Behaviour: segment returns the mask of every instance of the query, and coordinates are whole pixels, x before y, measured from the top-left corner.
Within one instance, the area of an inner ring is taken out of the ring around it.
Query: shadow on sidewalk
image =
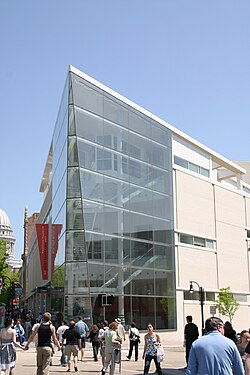
[[[186,368],[177,368],[179,369],[173,368],[162,368],[163,375],[184,375],[186,372]]]

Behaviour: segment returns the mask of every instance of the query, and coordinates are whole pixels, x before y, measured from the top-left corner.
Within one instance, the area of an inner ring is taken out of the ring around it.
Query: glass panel
[[[65,231],[62,236],[60,238],[58,242],[56,241],[58,240],[54,239],[52,241],[52,271],[58,267],[64,264],[65,260]],[[60,232],[60,228],[59,226],[59,230]]]
[[[206,238],[205,243],[207,245],[204,245],[208,248],[214,248],[214,241],[210,240],[207,240]]]
[[[198,246],[205,247],[205,239],[203,238],[198,237],[194,237],[194,245]]]
[[[104,99],[104,118],[112,121],[123,126],[128,127],[128,109],[127,105],[117,100],[113,97],[112,97],[107,94],[105,94]]]
[[[183,167],[184,168],[188,168],[188,161],[181,158],[175,155],[174,158],[174,163]]]
[[[69,135],[76,135],[75,117],[74,112],[74,108],[71,104],[69,107],[69,116],[68,123],[69,121],[68,125],[69,129],[68,131]]]
[[[210,301],[214,302],[215,298],[215,293],[213,292],[205,292],[206,301]],[[244,302],[246,302],[245,300]]]
[[[88,260],[93,259],[96,261],[96,260],[100,260],[102,263],[105,258],[104,253],[104,236],[98,234],[86,232],[85,237],[86,244],[86,248],[88,253]]]
[[[182,234],[180,234],[179,239],[181,243],[184,243],[192,245],[193,243],[193,236]]]
[[[152,120],[151,119],[152,125],[152,139],[157,142],[169,147],[171,146],[171,140],[172,132],[164,126]]]
[[[153,245],[149,243],[136,241],[131,241],[131,265],[139,267],[153,267],[155,258],[154,259]]]
[[[105,240],[105,261],[108,263],[118,263],[118,254],[121,253],[122,253],[122,240],[118,238],[107,237],[106,235]]]
[[[155,299],[156,303],[156,325],[157,329],[176,329],[176,303],[175,298],[167,297],[165,298],[157,298]]]
[[[153,295],[155,294],[154,287],[154,272],[153,270],[145,269],[140,269],[136,275],[132,281],[132,294],[135,295]]]
[[[84,232],[82,231],[71,231],[66,233],[66,260],[69,261],[75,261],[86,260],[86,256],[84,240]]]
[[[97,174],[84,171],[81,170],[80,174],[81,180],[81,184],[82,194],[83,198],[93,200],[99,201],[103,202],[103,176]]]
[[[200,167],[200,174],[206,177],[209,177],[209,170],[202,167]]]
[[[107,292],[110,290],[112,293],[120,295],[123,293],[123,272],[121,267],[116,267],[112,265],[105,265],[105,278],[104,287]]]
[[[83,202],[84,208],[83,207],[84,217],[84,224],[85,230],[87,230],[99,232],[103,232],[103,219],[104,221],[103,212],[103,206],[104,205],[87,201],[86,201]]]
[[[160,242],[166,244],[173,244],[174,242],[174,238],[173,223],[174,222],[165,220],[154,218],[153,221],[154,237],[154,241],[156,242]]]
[[[95,88],[90,84],[88,83],[83,79],[73,74],[72,75],[72,82],[73,92],[74,104],[89,111],[102,116],[103,114],[103,101],[102,90]]]
[[[77,148],[76,137],[69,137],[68,140],[68,166],[78,166],[78,155]]]
[[[103,211],[103,229],[104,233],[111,234],[119,235],[123,235],[123,211],[114,207],[112,207],[104,206]]]
[[[84,229],[83,224],[82,202],[81,200],[82,199],[68,199],[67,202],[67,229],[76,229],[74,230],[80,229]]]
[[[93,142],[98,143],[98,136],[102,136],[103,134],[103,119],[95,115],[82,110],[78,108],[75,108],[76,128],[78,138],[79,137]]]
[[[92,293],[96,293],[99,294],[104,291],[103,287],[104,281],[105,268],[103,264],[101,264],[89,263],[89,280]]]
[[[174,267],[174,261],[173,252],[173,248],[168,246],[154,245],[154,265],[155,269],[159,269],[172,270]]]
[[[147,327],[148,323],[152,323],[155,327],[155,314],[154,310],[155,310],[154,298],[152,297],[132,297],[132,311],[133,317],[132,321],[136,321],[137,327],[141,330],[147,330]]]
[[[196,173],[199,173],[199,166],[193,163],[189,162],[188,165],[190,170]]]
[[[152,135],[151,123],[149,119],[140,114],[140,115],[136,112],[130,111],[129,114],[129,129],[140,134],[150,139],[151,139]]]
[[[97,148],[93,145],[89,144],[85,142],[81,139],[78,139],[78,145],[79,159],[79,163],[81,167],[86,168],[92,170],[97,170],[96,159],[96,152]]]
[[[77,197],[81,197],[80,181],[79,174],[79,170],[78,168],[74,168],[70,167],[72,168],[68,168],[68,184],[67,197],[70,198]]]
[[[115,150],[122,151],[122,149],[123,141],[126,145],[128,142],[128,130],[110,122],[108,120],[104,120],[104,130],[103,128],[104,133],[104,137],[110,136],[111,137],[112,135],[111,143],[109,147],[113,148]]]
[[[129,212],[124,212],[124,230],[127,235],[130,235],[135,238],[147,240],[153,241],[152,222],[152,217],[141,215],[135,213]]]
[[[172,218],[173,215],[172,210],[173,212],[172,205],[172,197],[166,196],[168,195],[163,195],[159,193],[153,192],[152,197],[152,207],[151,214],[153,211],[153,215],[156,216],[168,219]]]

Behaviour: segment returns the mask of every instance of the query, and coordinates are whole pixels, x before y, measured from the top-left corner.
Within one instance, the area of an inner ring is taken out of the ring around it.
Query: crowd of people
[[[189,375],[205,374],[210,375],[216,374],[220,375],[228,374],[241,375],[245,374],[250,375],[250,335],[249,330],[242,330],[238,336],[230,321],[224,323],[219,317],[211,317],[206,320],[205,325],[205,334],[199,338],[199,334],[198,327],[192,321],[192,316],[188,315],[186,318],[187,323],[184,329],[184,345],[186,348],[186,357],[187,367],[186,374]]]
[[[16,359],[16,346],[27,351],[32,341],[35,343],[37,355],[37,375],[48,375],[55,346],[61,352],[60,365],[67,367],[66,371],[78,371],[78,361],[83,361],[86,342],[91,342],[94,361],[98,361],[98,357],[101,356],[101,375],[105,375],[108,369],[121,360],[121,349],[127,337],[129,341],[127,359],[131,360],[134,353],[134,360],[138,362],[139,354],[139,344],[141,340],[140,334],[135,322],[131,322],[127,336],[120,317],[109,323],[105,320],[89,327],[80,315],[76,322],[73,318],[68,322],[62,319],[58,324],[52,324],[52,315],[47,311],[35,320],[29,319],[31,323],[31,328],[27,325],[22,325],[20,320],[14,320],[6,317],[5,326],[0,332],[0,370],[5,373],[9,370],[9,375],[14,375]],[[209,317],[205,323],[205,334],[199,338],[199,331],[197,326],[193,321],[192,316],[188,315],[186,319],[187,323],[184,329],[184,345],[186,349],[186,375],[206,374],[211,375],[223,375],[227,374],[242,375],[250,375],[250,330],[243,330],[238,336],[229,321],[224,323],[219,317]],[[150,322],[147,326],[147,332],[144,336],[142,357],[144,361],[144,375],[148,375],[152,360],[155,365],[157,374],[162,375],[161,362],[159,358],[159,348],[161,348],[161,340],[159,334],[154,331],[154,326]]]
[[[109,324],[106,320],[93,325],[89,328],[80,315],[76,321],[72,319],[68,322],[62,319],[56,324],[52,320],[52,316],[48,311],[36,318],[30,316],[26,317],[22,325],[20,319],[14,320],[6,317],[5,326],[0,332],[0,371],[4,372],[9,371],[9,375],[14,375],[16,360],[16,346],[25,351],[29,349],[30,344],[33,342],[36,349],[37,375],[48,375],[55,347],[61,352],[60,365],[67,367],[66,372],[74,371],[78,372],[78,361],[83,361],[84,355],[84,351],[87,341],[91,343],[93,352],[93,360],[97,361],[100,354],[102,365],[100,374],[105,375],[108,368],[114,366],[114,362],[119,363],[120,359],[122,345],[126,340],[125,329],[119,317]],[[142,357],[145,361],[144,366],[144,375],[148,374],[151,361],[154,361],[158,375],[162,375],[160,363],[157,358],[157,349],[160,344],[160,336],[154,332],[154,328],[151,323],[147,327],[148,331],[144,338],[144,347]],[[131,360],[134,352],[134,360],[138,361],[139,352],[140,334],[135,322],[131,322],[128,332],[129,347],[128,350],[127,360]],[[116,356],[115,362],[111,360]],[[27,320],[31,324],[25,324]]]

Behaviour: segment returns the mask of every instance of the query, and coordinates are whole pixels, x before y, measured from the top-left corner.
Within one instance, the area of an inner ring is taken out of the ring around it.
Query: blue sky
[[[29,215],[40,209],[43,197],[39,190],[67,71],[69,65],[73,65],[109,87],[150,111],[230,160],[249,160],[250,82],[250,0],[67,0],[45,0],[41,1],[27,0],[0,0],[0,54],[1,153],[0,207],[8,214],[16,238],[15,255],[19,258],[23,250],[23,224],[24,206],[28,205]]]

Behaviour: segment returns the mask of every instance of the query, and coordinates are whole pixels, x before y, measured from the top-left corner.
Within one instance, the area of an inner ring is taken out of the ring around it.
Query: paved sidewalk
[[[166,354],[164,361],[162,363],[163,375],[185,375],[184,365],[185,367],[185,354],[183,348],[175,348],[169,347],[164,349]],[[36,375],[36,351],[32,343],[28,351],[24,351],[18,348],[17,349],[17,356],[16,375]],[[124,375],[138,375],[143,374],[144,361],[142,359],[142,347],[139,351],[139,359],[136,363],[132,358],[130,361],[126,360],[126,356],[128,353],[127,345],[125,343],[122,352],[121,373]],[[92,352],[92,348],[87,348],[85,351],[84,362],[78,361],[78,374],[84,375],[99,374],[102,368],[101,359],[100,357],[97,363],[93,361]],[[60,352],[56,351],[52,360],[53,365],[50,368],[50,375],[59,374],[66,374],[67,367],[59,366]],[[151,364],[150,373],[153,374],[155,370],[155,366],[153,362]],[[116,365],[115,375],[119,375],[119,365]],[[71,373],[75,373],[72,366]]]

